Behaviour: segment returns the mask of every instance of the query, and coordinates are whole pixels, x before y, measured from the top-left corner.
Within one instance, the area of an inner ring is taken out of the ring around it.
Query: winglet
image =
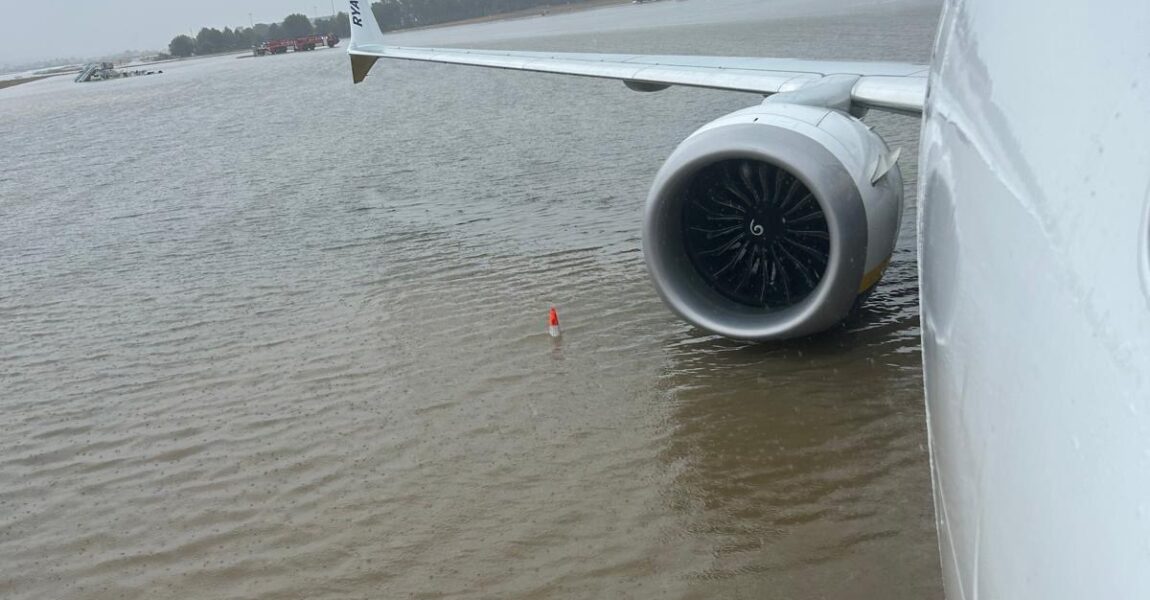
[[[381,52],[384,42],[382,33],[371,8],[372,0],[349,0],[349,14],[351,25],[351,41],[348,47],[348,52],[351,58],[353,82],[358,83],[364,80],[370,70],[379,57],[371,54]]]
[[[351,62],[353,79],[353,83],[357,84],[363,81],[372,67],[379,58],[375,56],[371,56],[351,54]]]

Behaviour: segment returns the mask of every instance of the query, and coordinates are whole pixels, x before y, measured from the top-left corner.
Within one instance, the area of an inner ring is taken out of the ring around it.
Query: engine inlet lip
[[[861,196],[849,172],[829,150],[809,136],[781,127],[759,123],[740,123],[706,129],[687,139],[668,159],[657,175],[647,202],[643,228],[644,256],[657,292],[674,312],[696,325],[726,337],[748,340],[786,339],[820,331],[840,321],[849,312],[862,277],[867,240],[866,218]],[[750,159],[769,163],[790,172],[810,190],[826,216],[831,241],[829,259],[822,278],[806,298],[790,306],[768,312],[731,302],[706,286],[689,262],[681,237],[675,235],[681,228],[683,190],[704,167],[729,159]]]

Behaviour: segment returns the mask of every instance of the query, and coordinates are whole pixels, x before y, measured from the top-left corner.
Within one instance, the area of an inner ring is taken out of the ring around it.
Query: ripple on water
[[[403,63],[387,65],[363,86],[348,86],[343,53],[317,52],[264,60],[207,59],[173,64],[163,76],[81,87],[51,80],[0,93],[0,125],[10,160],[0,164],[0,560],[0,587],[11,598],[294,597],[936,597],[940,596],[921,403],[913,202],[908,203],[899,245],[885,279],[861,314],[833,332],[798,342],[755,346],[719,339],[679,322],[661,305],[646,278],[638,232],[646,186],[666,155],[694,126],[757,101],[744,95],[684,90],[635,97],[617,84]],[[500,42],[508,47],[926,60],[937,9],[909,7],[771,22],[762,5],[718,0],[712,10],[740,10],[747,22]],[[907,156],[917,155],[915,122],[876,114],[870,122]],[[463,40],[466,28],[399,35],[410,40]],[[555,341],[545,333],[546,310],[558,304],[565,334]],[[624,7],[613,17],[645,25],[649,7]],[[916,181],[912,163],[903,163],[909,194]],[[690,2],[657,10],[695,11]]]

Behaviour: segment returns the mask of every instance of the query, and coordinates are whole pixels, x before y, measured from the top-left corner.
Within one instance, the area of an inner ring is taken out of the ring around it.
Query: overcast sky
[[[172,37],[181,33],[195,33],[202,27],[248,26],[250,12],[255,22],[277,22],[293,12],[303,13],[310,17],[330,15],[333,0],[177,0],[173,1],[137,0],[0,0],[0,59],[0,64],[15,64],[58,57],[95,57],[127,50],[165,50]],[[335,10],[346,10],[346,0],[335,0]]]

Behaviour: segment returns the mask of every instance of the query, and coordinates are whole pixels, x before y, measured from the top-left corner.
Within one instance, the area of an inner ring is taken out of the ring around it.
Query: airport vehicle
[[[315,50],[318,46],[331,48],[337,46],[340,40],[336,35],[311,35],[302,37],[266,41],[252,48],[253,56],[260,56],[282,54],[289,52],[298,52]]]
[[[768,96],[762,104],[720,118],[696,131],[667,159],[651,188],[642,225],[645,258],[656,287],[671,309],[699,327],[736,339],[775,340],[815,333],[837,324],[878,283],[893,246],[903,203],[898,154],[859,120],[870,109],[923,117],[918,185],[920,282],[927,409],[937,521],[945,583],[950,598],[1142,598],[1150,596],[1150,37],[1150,2],[1118,0],[1102,5],[1078,1],[1053,6],[1037,1],[954,0],[943,7],[932,65],[688,56],[647,56],[388,47],[366,1],[351,0],[353,81],[360,82],[380,57],[616,79],[636,91],[653,92],[677,85],[744,91]]]

